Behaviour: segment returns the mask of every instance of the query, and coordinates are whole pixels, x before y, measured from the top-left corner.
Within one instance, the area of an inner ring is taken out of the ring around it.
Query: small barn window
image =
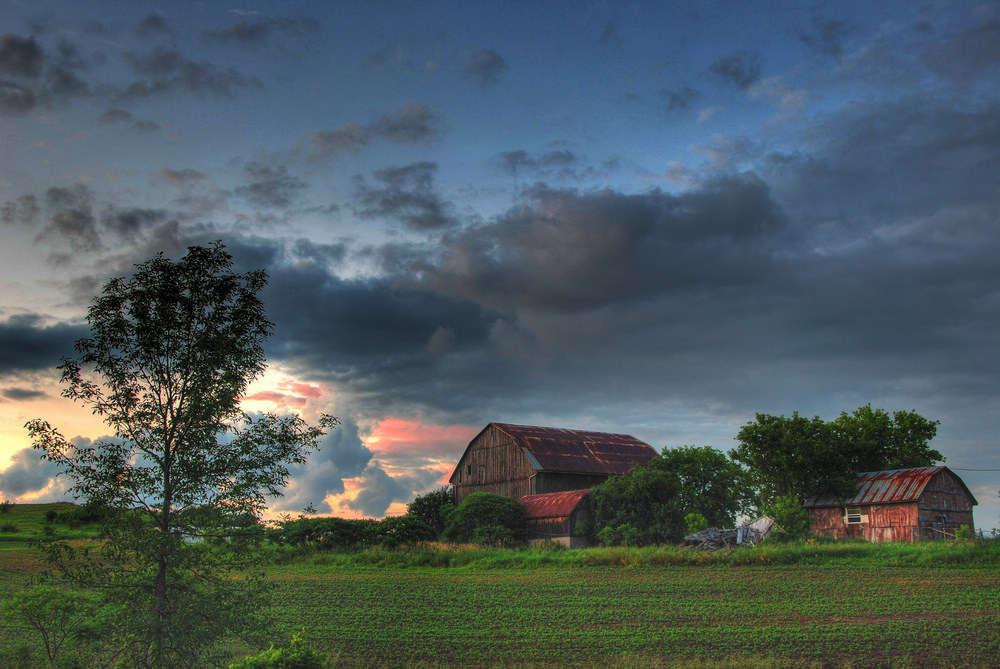
[[[861,509],[856,507],[849,507],[845,509],[846,523],[851,524],[857,524],[862,522],[862,516]]]

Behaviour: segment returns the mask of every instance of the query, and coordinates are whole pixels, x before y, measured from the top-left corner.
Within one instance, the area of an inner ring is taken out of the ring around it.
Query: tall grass
[[[857,541],[811,539],[802,542],[765,544],[750,548],[710,551],[670,546],[628,547],[600,547],[584,549],[568,549],[551,544],[517,548],[505,548],[429,543],[393,549],[369,548],[360,550],[322,551],[307,547],[293,549],[270,547],[267,554],[274,563],[321,567],[358,567],[400,568],[427,567],[462,569],[531,569],[551,567],[653,567],[727,565],[735,568],[758,565],[952,566],[1000,566],[1000,541],[895,543],[876,544]]]

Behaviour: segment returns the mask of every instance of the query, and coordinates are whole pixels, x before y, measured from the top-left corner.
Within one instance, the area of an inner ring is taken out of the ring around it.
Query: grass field
[[[512,550],[430,547],[400,551],[373,550],[352,554],[285,555],[266,569],[276,587],[274,641],[281,646],[297,631],[313,646],[336,658],[336,666],[429,667],[501,666],[580,667],[996,667],[1000,664],[1000,553],[996,544],[865,545],[816,542],[783,548],[758,548],[725,555],[672,549]],[[39,566],[33,550],[8,542],[0,554],[0,596],[7,596],[28,582]],[[21,632],[9,628],[0,631],[0,648]]]

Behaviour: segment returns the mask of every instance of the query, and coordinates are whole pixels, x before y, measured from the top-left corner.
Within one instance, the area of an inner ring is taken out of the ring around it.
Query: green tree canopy
[[[81,552],[63,544],[53,544],[47,557],[67,579],[96,589],[122,610],[112,635],[128,647],[132,666],[200,665],[221,636],[251,630],[260,610],[263,581],[244,570],[253,565],[249,549],[260,534],[256,519],[268,496],[278,496],[289,478],[289,464],[302,463],[337,420],[325,415],[312,427],[296,416],[247,416],[238,404],[249,384],[265,370],[263,343],[273,330],[258,294],[268,279],[262,271],[237,274],[221,242],[208,247],[193,247],[176,263],[161,254],[136,267],[133,276],[111,279],[87,312],[92,335],[76,342],[78,357],[62,363],[63,395],[90,408],[110,426],[114,436],[88,445],[72,444],[46,422],[36,419],[26,424],[35,446],[72,481],[71,491],[104,509],[106,541]]]
[[[454,492],[450,486],[445,486],[416,497],[407,507],[407,515],[417,518],[428,525],[439,535],[443,532],[449,516],[455,509],[454,500]]]
[[[938,422],[929,420],[912,411],[897,411],[891,415],[880,409],[874,410],[868,404],[849,414],[845,412],[829,423],[817,417],[807,419],[794,412],[791,417],[756,414],[756,420],[743,426],[737,435],[738,447],[730,451],[730,457],[745,466],[762,504],[766,505],[781,497],[794,497],[801,503],[818,494],[854,495],[856,476],[862,472],[925,466],[944,460],[941,453],[929,447],[929,442],[936,434]]]
[[[628,475],[613,477],[593,488],[588,498],[593,522],[592,536],[604,543],[621,543],[636,545],[677,542],[688,533],[687,517],[696,514],[702,516],[709,526],[732,527],[742,511],[749,508],[752,496],[745,471],[722,452],[710,447],[686,446],[672,449],[666,448],[644,467],[635,467]]]
[[[683,514],[698,513],[705,518],[709,526],[720,527],[734,527],[739,514],[751,508],[753,496],[745,471],[723,452],[708,446],[684,446],[672,449],[664,448],[660,456],[652,461],[649,466],[675,475],[679,478],[678,505]]]
[[[474,492],[464,499],[449,516],[443,535],[446,540],[457,542],[470,542],[476,539],[477,530],[488,528],[490,537],[505,537],[509,540],[519,540],[524,538],[526,524],[524,507],[515,499],[487,492]]]

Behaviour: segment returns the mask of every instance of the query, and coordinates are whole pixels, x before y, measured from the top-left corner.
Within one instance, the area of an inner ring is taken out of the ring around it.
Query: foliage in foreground
[[[292,637],[288,646],[276,648],[272,645],[269,649],[255,656],[249,656],[239,662],[229,665],[229,669],[326,669],[333,665],[325,655],[306,645],[301,636],[297,634]]]
[[[88,310],[89,336],[76,341],[77,358],[62,361],[63,396],[94,410],[111,428],[113,437],[90,444],[72,444],[43,419],[26,424],[35,447],[71,480],[71,492],[102,511],[102,543],[80,547],[57,541],[47,547],[46,559],[63,581],[101,593],[106,603],[118,609],[118,623],[102,630],[126,650],[125,660],[133,667],[191,666],[210,662],[218,641],[230,634],[246,635],[262,630],[268,585],[255,569],[255,548],[262,537],[256,522],[268,496],[279,496],[289,477],[289,465],[302,463],[337,419],[325,415],[312,427],[296,416],[249,416],[240,409],[239,399],[266,368],[263,343],[273,330],[258,294],[268,281],[264,271],[235,274],[231,257],[219,242],[209,247],[189,247],[187,255],[175,263],[160,254],[137,267],[134,275],[110,280]]]

